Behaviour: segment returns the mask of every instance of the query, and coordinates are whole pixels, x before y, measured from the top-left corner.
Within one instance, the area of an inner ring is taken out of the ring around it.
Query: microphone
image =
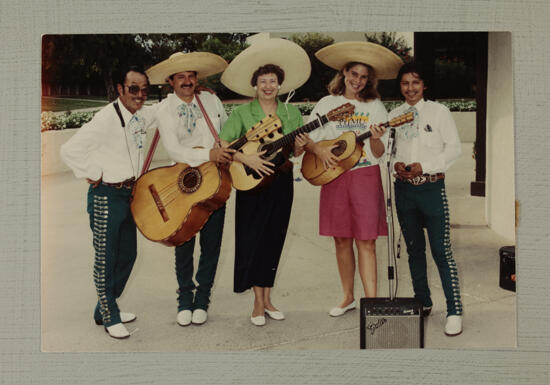
[[[394,157],[396,153],[396,149],[395,142],[396,131],[395,127],[392,127],[390,130],[391,149],[391,153],[390,151],[391,157]]]

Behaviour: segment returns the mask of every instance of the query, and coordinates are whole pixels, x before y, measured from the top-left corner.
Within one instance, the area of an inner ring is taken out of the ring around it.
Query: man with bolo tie
[[[445,187],[445,173],[461,154],[461,144],[455,123],[449,110],[441,104],[424,99],[424,93],[426,89],[425,78],[421,65],[415,62],[406,64],[400,69],[397,79],[405,102],[390,112],[390,119],[402,114],[413,111],[415,119],[411,124],[402,126],[396,129],[396,154],[394,159],[396,208],[398,218],[406,244],[412,281],[415,297],[422,302],[424,315],[429,315],[433,306],[427,279],[426,252],[426,242],[423,228],[426,228],[432,256],[438,269],[446,300],[447,314],[445,332],[446,336],[455,336],[462,333],[462,306],[457,268],[451,250],[449,210]]]
[[[224,108],[219,98],[209,91],[201,91],[198,80],[223,71],[227,66],[227,62],[220,56],[206,52],[194,52],[188,53],[178,52],[147,70],[152,84],[170,84],[174,92],[170,94],[158,106],[157,117],[161,141],[169,156],[173,161],[195,167],[209,161],[224,163],[231,161],[234,150],[220,147],[218,134],[227,118]],[[178,311],[176,319],[179,326],[198,325],[207,322],[207,312],[210,301],[210,295],[216,272],[220,253],[225,213],[225,205],[212,213],[200,232],[200,244],[201,252],[197,271],[195,275],[196,286],[193,277],[193,256],[196,236],[175,248],[175,267],[178,286]]]

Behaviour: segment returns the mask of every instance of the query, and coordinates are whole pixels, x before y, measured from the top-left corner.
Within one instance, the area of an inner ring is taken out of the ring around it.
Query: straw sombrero
[[[368,42],[353,41],[336,43],[323,48],[316,52],[315,55],[319,60],[328,66],[340,71],[348,62],[358,62],[367,64],[373,67],[376,73],[378,79],[394,79],[403,63],[402,59],[392,51],[387,48],[377,44]]]
[[[213,75],[223,71],[227,67],[227,63],[221,56],[207,52],[192,52],[190,53],[176,52],[167,59],[149,68],[146,73],[151,84],[163,84],[167,83],[167,78],[176,73],[187,71],[195,71],[199,79]]]
[[[303,85],[309,77],[311,72],[311,64],[307,53],[298,45],[288,40],[276,38],[257,41],[244,50],[235,57],[224,72],[221,78],[221,82],[227,87],[238,94],[245,96],[254,96],[256,93],[250,82],[253,74],[258,68],[267,64],[273,64],[282,68],[285,74],[284,80],[279,91],[279,95],[284,94]]]

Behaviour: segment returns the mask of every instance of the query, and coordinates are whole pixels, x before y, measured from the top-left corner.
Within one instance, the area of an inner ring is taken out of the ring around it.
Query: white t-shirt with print
[[[337,96],[329,95],[319,100],[309,117],[308,122],[317,119],[317,114],[325,116],[329,111],[349,102],[355,106],[355,110],[352,116],[342,121],[331,121],[309,133],[312,140],[316,142],[323,140],[328,140],[335,139],[343,133],[349,131],[354,131],[358,136],[368,131],[371,125],[383,123],[387,121],[387,112],[382,102],[378,99],[367,102],[363,102],[348,99],[342,95]],[[365,139],[362,156],[359,161],[352,169],[363,167],[377,165],[383,157],[377,158],[373,155],[370,146],[369,139]],[[385,149],[387,145],[388,130],[381,138]]]

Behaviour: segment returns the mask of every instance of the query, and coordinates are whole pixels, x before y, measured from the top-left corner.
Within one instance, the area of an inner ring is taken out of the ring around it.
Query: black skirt
[[[275,277],[286,236],[291,210],[293,198],[293,183],[292,168],[289,172],[278,172],[270,183],[257,190],[236,192],[235,244],[234,293],[242,292],[254,286],[265,287],[273,287]]]

